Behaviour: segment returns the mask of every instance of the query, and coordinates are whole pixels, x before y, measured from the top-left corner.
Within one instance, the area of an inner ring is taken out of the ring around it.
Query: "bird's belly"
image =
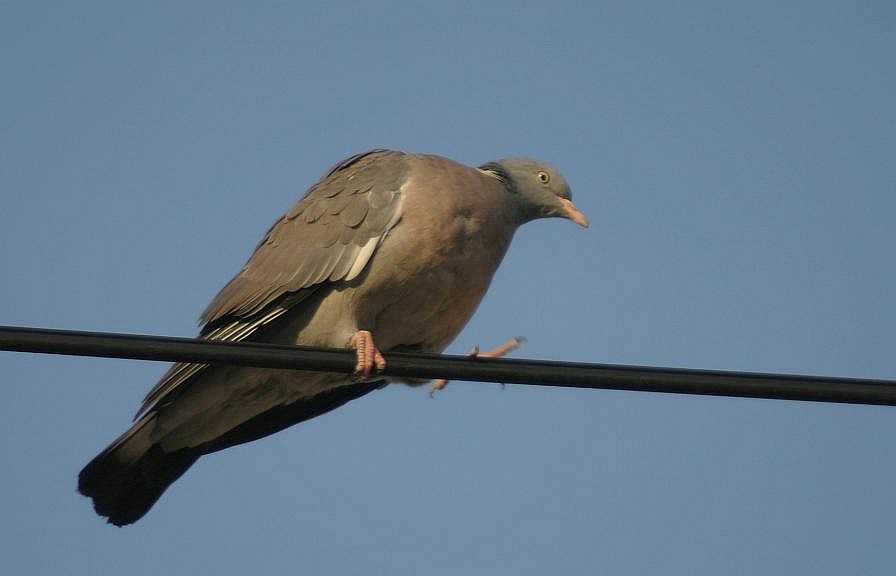
[[[407,283],[404,287],[404,296],[389,303],[377,312],[371,328],[381,349],[387,350],[399,347],[439,353],[456,337],[475,311],[487,288],[487,282],[461,284],[453,274],[439,271]]]
[[[392,244],[388,237],[372,264],[393,270],[393,274],[380,276],[379,281],[360,283],[354,302],[360,327],[371,330],[381,351],[400,348],[440,353],[459,333],[475,311],[485,293],[511,239],[488,234],[490,228],[464,219],[443,228],[440,236],[423,236],[430,245],[452,247],[448,249],[428,250],[421,246],[420,237],[410,242],[398,236]]]

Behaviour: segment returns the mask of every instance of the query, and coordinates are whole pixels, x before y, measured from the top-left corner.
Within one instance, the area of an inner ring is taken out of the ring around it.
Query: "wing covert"
[[[327,282],[353,279],[366,267],[378,246],[401,217],[400,189],[407,176],[408,168],[404,153],[386,150],[375,150],[353,156],[337,164],[270,228],[243,268],[217,295],[203,313],[201,337],[213,340],[238,341],[246,339],[259,328],[281,316]],[[146,397],[138,413],[137,418],[208,366],[179,363],[172,366]]]
[[[202,315],[202,322],[207,325],[225,316],[252,317],[285,294],[311,288],[324,282],[348,279],[349,272],[363,270],[378,245],[400,218],[400,188],[407,175],[407,165],[402,152],[376,150],[347,159],[337,165],[276,223],[271,228],[241,271],[219,293]]]

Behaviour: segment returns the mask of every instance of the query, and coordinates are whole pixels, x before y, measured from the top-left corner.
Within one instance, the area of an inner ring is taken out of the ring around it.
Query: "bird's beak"
[[[587,219],[577,208],[571,201],[564,198],[559,198],[562,208],[560,216],[564,217],[574,222],[582,227],[587,228],[589,224]]]

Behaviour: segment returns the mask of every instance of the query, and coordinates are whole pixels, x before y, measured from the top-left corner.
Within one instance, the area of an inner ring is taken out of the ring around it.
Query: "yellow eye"
[[[546,184],[550,182],[550,176],[547,172],[543,171],[539,171],[536,175],[538,179],[542,184]]]

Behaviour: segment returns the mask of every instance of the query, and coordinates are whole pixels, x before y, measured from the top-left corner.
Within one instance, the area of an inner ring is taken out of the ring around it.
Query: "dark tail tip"
[[[79,474],[78,492],[93,499],[94,507],[97,514],[108,518],[108,522],[117,526],[122,526],[133,523],[145,515],[171,483],[181,476],[202,455],[199,450],[184,449],[171,453],[165,453],[157,445],[153,445],[135,461],[124,461],[117,457],[115,448],[105,450],[90,462]]]

